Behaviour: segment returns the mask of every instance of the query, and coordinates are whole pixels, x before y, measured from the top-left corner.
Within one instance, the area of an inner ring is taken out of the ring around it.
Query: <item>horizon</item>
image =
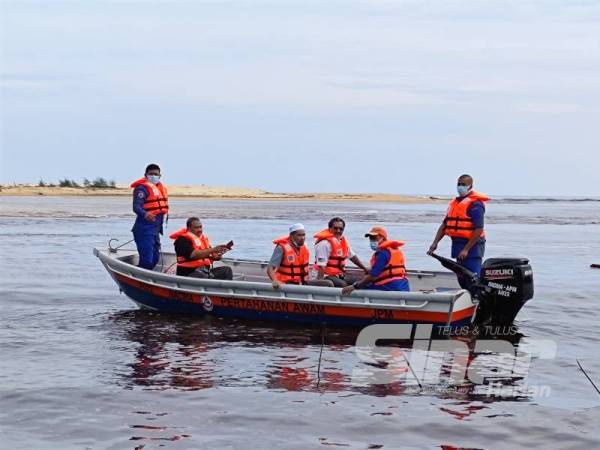
[[[345,191],[341,192],[331,191],[282,191],[270,190],[259,187],[254,187],[234,185],[216,185],[185,183],[174,183],[173,186],[182,186],[197,187],[251,190],[256,190],[271,194],[343,194],[366,195],[400,196],[413,197],[429,197],[443,199],[447,199],[455,197],[457,193],[414,193],[369,191]],[[600,200],[600,195],[519,195],[500,193],[493,193],[485,192],[492,196],[491,200],[497,199],[501,200],[512,199],[537,199],[542,200],[546,199],[585,200]],[[33,182],[10,183],[0,182],[0,187],[39,187],[39,180],[37,183]],[[63,188],[88,189],[110,189],[114,187],[107,187],[103,188],[91,186],[84,186],[83,183],[74,178],[68,180],[78,182],[78,186],[72,187],[67,186]],[[120,189],[125,189],[129,188],[129,183],[104,178],[108,182],[115,181],[115,188]],[[64,187],[58,186],[58,182],[43,180],[46,185],[42,187],[60,188]],[[91,177],[88,181],[94,181]]]

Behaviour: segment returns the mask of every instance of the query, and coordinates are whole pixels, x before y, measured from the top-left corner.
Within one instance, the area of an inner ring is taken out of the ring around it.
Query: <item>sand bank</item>
[[[167,185],[170,197],[182,198],[229,199],[272,200],[291,201],[295,200],[332,201],[392,202],[409,204],[438,202],[443,200],[436,197],[373,193],[276,193],[258,189],[231,187],[221,187],[201,185]],[[60,187],[40,187],[36,185],[17,184],[19,185],[0,185],[0,196],[131,196],[132,190],[128,187],[119,185],[115,188],[82,188]]]

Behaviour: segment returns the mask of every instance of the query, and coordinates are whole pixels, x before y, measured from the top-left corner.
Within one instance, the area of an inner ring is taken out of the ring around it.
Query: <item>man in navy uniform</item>
[[[144,177],[132,183],[133,193],[133,210],[137,217],[132,229],[139,256],[139,267],[151,270],[155,267],[159,260],[161,247],[159,234],[162,234],[164,217],[168,214],[168,196],[166,187],[160,181],[161,176],[160,167],[155,164],[149,164],[146,168]]]
[[[445,236],[450,236],[452,242],[451,255],[462,266],[479,275],[485,250],[485,242],[484,221],[485,207],[484,203],[490,198],[473,190],[473,178],[466,174],[460,176],[457,183],[457,197],[450,201],[446,216],[440,226],[428,252],[430,254],[435,251],[440,240]],[[468,288],[468,282],[459,276],[459,284],[464,288]]]

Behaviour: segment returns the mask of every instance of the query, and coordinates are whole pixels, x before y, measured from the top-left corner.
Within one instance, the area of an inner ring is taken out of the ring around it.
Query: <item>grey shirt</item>
[[[283,247],[280,245],[276,245],[275,247],[272,255],[269,262],[269,266],[276,269],[280,266],[284,253]]]

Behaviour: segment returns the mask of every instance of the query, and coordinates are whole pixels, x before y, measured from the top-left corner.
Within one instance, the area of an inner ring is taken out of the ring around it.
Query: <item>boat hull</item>
[[[445,332],[471,324],[476,310],[475,305],[453,311],[437,311],[405,310],[389,308],[376,308],[345,305],[332,305],[267,298],[243,298],[203,294],[160,286],[120,274],[116,273],[112,275],[120,290],[142,308],[156,311],[200,316],[209,315],[255,320],[260,320],[338,326],[363,327],[372,324],[392,323],[433,324],[436,332]]]

